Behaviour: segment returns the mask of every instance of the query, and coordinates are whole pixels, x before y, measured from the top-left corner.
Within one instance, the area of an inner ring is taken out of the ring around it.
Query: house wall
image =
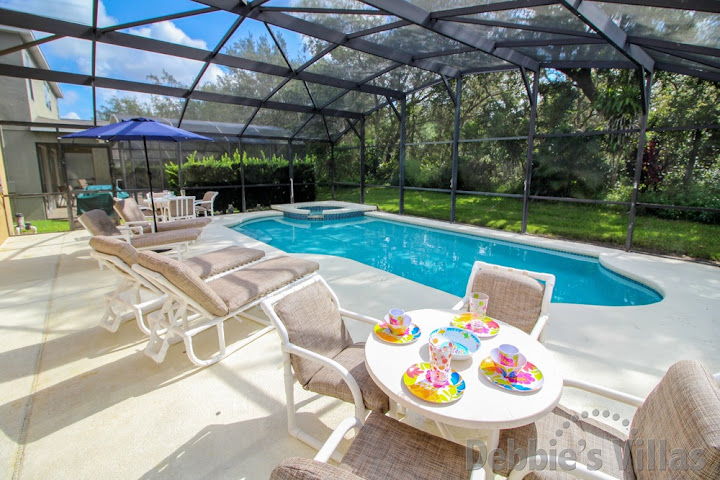
[[[0,101],[0,118],[6,120],[27,121],[31,121],[31,116],[29,103],[28,80],[23,79],[0,76],[0,92],[2,92],[2,101]],[[22,40],[16,33],[0,31],[0,50],[16,45]],[[2,63],[20,66],[24,66],[23,52],[19,51],[0,57]],[[40,92],[42,95],[42,87],[40,86]]]
[[[36,143],[54,143],[58,140],[55,132],[33,132],[27,127],[2,126],[2,152],[5,159],[5,171],[7,178],[7,186],[9,193],[35,194],[42,193],[41,179],[36,147]],[[33,198],[17,198],[12,201],[12,213],[22,212],[27,220],[41,220],[47,218],[43,199],[39,197]]]

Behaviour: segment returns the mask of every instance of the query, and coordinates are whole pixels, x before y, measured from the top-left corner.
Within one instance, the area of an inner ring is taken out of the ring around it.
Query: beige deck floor
[[[146,339],[131,321],[123,325],[116,334],[110,333],[96,325],[104,309],[103,294],[112,290],[116,278],[106,270],[100,271],[90,256],[85,231],[13,237],[0,248],[0,382],[0,478],[118,478],[267,478],[272,468],[284,458],[296,455],[311,457],[316,452],[287,435],[281,361],[277,337],[273,331],[214,366],[200,369],[190,363],[181,344],[173,347],[162,365],[156,364],[142,353]],[[546,345],[554,353],[565,375],[579,377],[644,397],[673,362],[685,358],[699,359],[713,372],[720,372],[720,269],[692,263],[566,243],[463,227],[459,228],[488,235],[599,254],[608,265],[653,283],[667,295],[661,303],[642,307],[597,307],[553,303]],[[390,306],[403,305],[406,309],[451,306],[456,297],[345,259],[314,254],[322,272],[346,308],[381,317]],[[296,390],[304,405],[300,419],[304,427],[322,436],[353,411],[349,405]],[[222,226],[239,221],[238,215],[217,218],[190,251],[196,253],[234,244],[272,249]],[[562,401],[578,409],[615,408],[585,395],[568,394]],[[256,323],[233,323],[227,338],[241,338],[260,328]],[[350,328],[358,341],[370,333],[366,326]],[[214,332],[202,339],[212,343]],[[621,411],[622,418],[633,412]]]

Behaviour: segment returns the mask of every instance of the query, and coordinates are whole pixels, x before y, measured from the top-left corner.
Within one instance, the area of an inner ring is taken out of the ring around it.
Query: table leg
[[[449,430],[447,426],[441,422],[435,421],[435,422],[443,437],[444,438],[449,441],[454,442],[455,442],[454,436],[452,434]]]
[[[494,478],[493,465],[493,456],[492,454],[493,450],[498,449],[499,443],[500,429],[491,429],[486,431],[485,432],[486,438],[485,442],[487,450],[488,457],[484,467],[486,474],[486,478]]]

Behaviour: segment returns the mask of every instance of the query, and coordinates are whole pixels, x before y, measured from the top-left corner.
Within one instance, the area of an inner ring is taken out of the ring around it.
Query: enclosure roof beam
[[[412,22],[422,27],[456,41],[472,47],[518,66],[522,66],[531,70],[537,70],[538,66],[537,60],[510,49],[502,48],[497,48],[494,41],[480,37],[474,31],[456,23],[444,21],[432,18],[429,12],[403,0],[360,0],[365,3]]]
[[[496,27],[507,29],[521,30],[555,34],[575,37],[600,38],[596,33],[579,31],[567,29],[550,27],[537,25],[526,25],[500,21],[480,19],[472,17],[450,17],[446,19],[458,23],[474,24],[483,26]]]
[[[401,96],[402,92],[371,85],[359,86],[354,82],[320,74],[305,72],[295,77],[291,69],[276,65],[223,54],[218,54],[212,58],[212,52],[192,47],[114,31],[94,33],[91,27],[70,22],[0,8],[0,16],[4,25],[47,32],[91,41],[96,38],[98,42],[189,59],[202,62],[209,62],[218,65],[273,75],[286,78],[290,77],[335,87],[366,92],[380,95]]]
[[[638,66],[648,71],[654,71],[655,60],[640,47],[628,42],[628,36],[626,32],[613,22],[614,21],[597,6],[589,2],[581,0],[561,0],[561,3],[571,12],[579,18],[604,38],[621,53]]]
[[[557,4],[559,0],[512,0],[509,1],[449,9],[432,12],[431,17],[437,19],[457,16],[462,15],[468,15],[509,10]]]
[[[695,45],[691,45],[675,42],[650,38],[633,36],[629,36],[628,38],[630,42],[644,46],[664,48],[678,51],[710,56],[715,56],[720,57],[720,49],[710,47]]]
[[[454,77],[459,75],[459,71],[452,67],[429,60],[414,60],[412,54],[386,47],[358,38],[352,38],[341,32],[277,11],[262,11],[262,9],[255,10],[242,6],[228,7],[228,2],[221,0],[196,0],[197,2],[216,7],[224,10],[296,32],[350,48],[359,51],[437,73],[442,73]]]
[[[601,0],[605,3],[612,3],[628,5],[677,9],[684,9],[703,12],[720,13],[720,3],[716,0]]]
[[[95,77],[95,83],[96,87],[113,89],[182,98],[187,98],[220,103],[266,108],[304,113],[321,113],[316,109],[308,106],[269,101],[263,101],[258,99],[211,92],[195,91],[188,94],[187,89],[156,84],[152,84],[101,77]],[[90,86],[93,80],[91,75],[52,71],[43,69],[4,64],[0,64],[0,76],[7,76],[19,78],[29,78],[54,82]],[[331,109],[323,109],[322,113],[329,116],[355,118],[362,117],[361,113]]]
[[[52,35],[47,37],[39,39],[29,42],[19,44],[0,51],[0,56],[6,55],[12,53],[23,50],[43,44],[52,41],[60,39],[65,37],[62,35]]]

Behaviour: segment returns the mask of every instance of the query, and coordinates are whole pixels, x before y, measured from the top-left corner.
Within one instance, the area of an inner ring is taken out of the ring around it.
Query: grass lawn
[[[532,201],[529,208],[528,233],[542,236],[587,242],[617,248],[624,248],[628,224],[627,210],[616,207],[541,201]],[[707,261],[720,262],[720,226],[681,220],[671,220],[648,216],[637,216],[632,248],[636,251],[690,257]],[[456,222],[520,233],[522,217],[522,200],[516,199],[462,195],[457,195]],[[450,194],[431,192],[405,191],[405,214],[448,221],[450,214]],[[366,188],[365,203],[377,205],[383,211],[394,213],[399,211],[398,189]],[[336,200],[360,202],[359,188],[336,187]],[[318,188],[318,201],[331,199],[330,188]]]
[[[30,223],[38,229],[38,233],[47,233],[69,231],[70,229],[68,220],[32,220]]]

